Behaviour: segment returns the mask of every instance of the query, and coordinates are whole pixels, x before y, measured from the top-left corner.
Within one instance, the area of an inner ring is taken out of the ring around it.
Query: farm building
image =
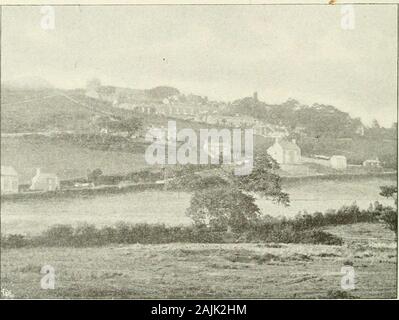
[[[330,163],[332,168],[339,170],[345,170],[347,167],[347,160],[345,156],[337,155],[333,155],[330,159]]]
[[[363,162],[363,166],[368,167],[381,167],[381,163],[379,159],[377,158],[375,159],[370,159],[366,160]]]
[[[275,138],[275,142],[272,146],[267,149],[267,153],[272,157],[280,164],[299,164],[301,161],[301,150],[297,144],[295,140],[290,141],[280,138]]]
[[[18,175],[14,168],[10,166],[1,166],[1,193],[4,194],[13,193],[17,193],[18,191]]]
[[[36,174],[32,179],[32,183],[30,187],[30,190],[41,191],[54,191],[60,189],[60,183],[59,179],[55,174],[49,173],[43,173],[39,167],[37,170],[36,168]]]

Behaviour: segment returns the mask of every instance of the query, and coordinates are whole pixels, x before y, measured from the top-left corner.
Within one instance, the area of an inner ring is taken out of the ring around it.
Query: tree
[[[388,228],[393,231],[397,234],[398,207],[397,190],[397,186],[381,186],[380,188],[381,190],[380,195],[384,197],[393,199],[395,203],[396,208],[388,207],[390,206],[384,207],[380,207],[380,209],[377,214],[379,219],[384,223],[385,223]]]
[[[198,174],[189,174],[181,176],[175,178],[169,182],[169,188],[175,190],[183,191],[184,190],[196,191],[214,188],[220,188],[224,186],[228,186],[229,182],[221,177],[215,175],[213,176],[202,177]]]
[[[381,190],[380,195],[384,197],[393,199],[395,202],[396,207],[398,205],[397,192],[397,186],[390,185],[392,186],[381,186],[380,188]]]
[[[178,89],[172,87],[166,86],[160,86],[147,90],[146,91],[147,96],[155,100],[162,100],[171,96],[179,95],[180,93]]]
[[[87,174],[87,178],[88,182],[90,182],[95,183],[103,173],[101,169],[98,168],[92,171]]]
[[[260,210],[256,204],[252,193],[258,194],[263,197],[285,205],[289,205],[289,197],[282,190],[280,177],[274,171],[278,168],[278,164],[266,153],[258,153],[254,160],[254,167],[250,175],[244,176],[235,176],[231,173],[227,174],[224,180],[216,178],[201,182],[196,181],[192,184],[200,188],[193,195],[187,213],[193,220],[196,225],[205,225],[218,228],[231,228],[235,231],[240,231],[259,221]],[[192,185],[188,185],[188,189],[192,189]],[[221,182],[226,179],[226,183]]]
[[[274,202],[285,205],[289,205],[289,199],[288,194],[282,191],[281,180],[280,176],[274,172],[280,167],[277,162],[265,152],[262,151],[257,153],[254,159],[254,166],[252,171],[249,175],[243,176],[234,176],[235,183],[241,190],[258,194],[264,198],[272,199]]]
[[[187,210],[187,215],[193,219],[195,225],[199,226],[204,225],[217,230],[225,230],[229,228],[233,231],[238,232],[246,229],[258,220],[260,215],[260,211],[258,207],[255,203],[255,197],[244,193],[236,188],[224,187],[222,188],[215,188],[207,189],[195,192],[190,202],[190,206]]]
[[[377,120],[375,119],[373,119],[372,124],[372,128],[375,129],[380,129],[380,126]]]
[[[143,125],[141,118],[131,117],[130,118],[122,120],[121,120],[120,124],[120,128],[123,130],[126,130],[128,133],[128,138],[129,138],[141,129]]]

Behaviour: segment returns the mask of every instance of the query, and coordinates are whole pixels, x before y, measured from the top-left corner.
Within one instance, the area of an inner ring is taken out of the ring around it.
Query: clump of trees
[[[229,114],[233,114],[237,113],[246,115],[265,120],[271,124],[284,126],[292,130],[299,128],[304,128],[304,132],[309,136],[318,138],[323,137],[344,137],[353,136],[362,125],[360,118],[351,118],[349,114],[341,111],[331,105],[315,104],[310,106],[302,104],[294,99],[289,99],[284,103],[277,105],[270,105],[250,97],[247,97],[233,102],[230,110],[225,113]]]
[[[278,203],[285,205],[289,205],[289,199],[288,194],[282,191],[281,180],[275,171],[279,165],[265,152],[256,155],[252,172],[246,176],[237,176],[233,175],[233,171],[225,171],[221,168],[214,170],[211,175],[202,175],[197,172],[180,176],[174,179],[171,185],[179,188],[193,191],[190,207],[187,210],[187,215],[193,219],[195,226],[206,226],[218,230],[231,230],[237,232],[246,230],[253,225],[260,221],[260,210],[255,201],[255,195],[270,199]]]
[[[383,205],[376,206],[376,214],[380,221],[386,224],[387,228],[393,231],[397,234],[398,222],[398,199],[397,186],[381,186],[380,188],[381,190],[380,195],[387,198],[393,199],[395,203],[395,208],[388,206],[381,206]]]
[[[200,226],[209,226],[216,230],[223,230],[229,228],[236,232],[247,229],[259,219],[260,211],[258,207],[255,203],[255,198],[251,195],[244,193],[240,189],[232,187],[225,187],[221,188],[210,188],[196,191],[193,196],[189,207],[187,213],[193,220],[195,225]]]

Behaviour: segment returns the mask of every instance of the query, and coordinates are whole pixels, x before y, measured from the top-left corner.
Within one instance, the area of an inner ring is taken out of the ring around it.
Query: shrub
[[[350,293],[350,292],[342,290],[329,290],[327,293],[326,299],[355,299],[358,298]]]
[[[191,200],[190,206],[187,211],[187,215],[192,218],[196,226],[208,226],[217,230],[226,230],[226,228],[230,228],[234,231],[238,232],[246,229],[258,221],[260,213],[259,209],[255,203],[255,198],[237,189],[225,187],[225,188],[208,189],[195,192]]]
[[[380,221],[384,222],[389,229],[393,231],[397,234],[397,230],[398,208],[398,199],[397,186],[390,185],[392,186],[381,186],[380,188],[381,190],[380,195],[384,196],[384,197],[393,199],[396,207],[396,211],[394,208],[390,207],[379,207],[380,211],[378,214],[378,219],[379,217]]]
[[[84,224],[74,228],[70,226],[63,226],[59,225],[50,228],[37,237],[27,238],[21,235],[11,235],[2,237],[1,246],[4,248],[15,248],[24,247],[29,245],[36,246],[62,246],[81,247],[98,246],[110,244],[133,244],[137,243],[146,244],[155,244],[180,242],[187,243],[215,243],[260,241],[265,242],[300,243],[338,245],[342,243],[341,239],[323,231],[317,230],[296,230],[290,225],[278,223],[266,223],[262,225],[254,226],[242,233],[231,233],[206,227],[185,226],[169,227],[162,225],[139,224],[131,225],[124,223],[120,223],[112,227],[106,227],[98,229],[92,225]]]
[[[73,245],[78,247],[85,246],[90,246],[102,244],[102,239],[99,235],[99,232],[94,225],[84,224],[77,226],[74,230],[72,240]]]
[[[391,207],[384,207],[378,212],[378,216],[381,222],[385,223],[386,227],[391,230],[397,233],[398,223],[398,211]]]
[[[358,218],[360,215],[360,211],[359,207],[355,204],[353,204],[349,206],[342,206],[336,213],[333,219],[332,224],[349,224],[358,222]]]
[[[9,234],[11,235],[3,236],[2,234],[1,239],[1,247],[6,248],[18,248],[27,246],[29,242],[28,241],[23,235],[15,234]]]
[[[301,236],[300,243],[322,244],[331,245],[342,245],[344,241],[340,238],[332,234],[319,230],[310,230],[302,233]]]
[[[70,225],[54,225],[41,234],[42,235],[35,239],[37,243],[41,244],[50,245],[60,246],[67,245],[71,245],[74,233],[74,228]]]

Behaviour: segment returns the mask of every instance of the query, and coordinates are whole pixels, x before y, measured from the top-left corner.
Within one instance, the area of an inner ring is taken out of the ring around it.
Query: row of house
[[[114,107],[126,110],[128,110],[145,114],[149,114],[171,116],[180,116],[182,117],[187,116],[191,116],[193,117],[199,114],[205,114],[218,112],[212,107],[204,105],[182,104],[173,104],[175,105],[150,103],[144,104],[123,103],[114,105]]]
[[[254,134],[267,137],[280,138],[288,136],[289,133],[285,127],[269,124],[250,116],[242,115],[228,116],[219,114],[215,112],[216,113],[210,114],[200,114],[196,115],[194,121],[206,123],[212,125],[224,126],[234,128],[251,128],[254,130]]]
[[[44,173],[38,168],[34,177],[32,178],[29,190],[34,191],[55,191],[60,189],[60,181],[56,174],[50,173]],[[14,168],[10,166],[1,166],[1,194],[19,193],[19,179],[18,174]]]
[[[301,164],[301,150],[294,139],[290,141],[283,138],[276,138],[274,144],[267,149],[267,153],[280,164],[287,165],[294,165]],[[60,181],[56,174],[42,172],[40,168],[38,168],[35,175],[32,179],[29,189],[31,191],[55,191],[60,189]],[[10,166],[1,166],[1,194],[19,193],[19,179],[18,174],[14,168]],[[329,158],[330,164],[331,167],[338,170],[345,170],[347,167],[347,160],[345,156],[339,155],[335,155]],[[368,167],[381,167],[381,163],[378,158],[374,160],[366,160],[363,162],[363,166]],[[213,146],[217,151],[221,147],[217,143],[217,146]]]
[[[276,160],[280,164],[301,164],[301,150],[296,143],[295,139],[289,141],[283,138],[276,138],[275,142],[272,146],[267,149],[268,154]],[[347,158],[342,155],[332,155],[334,156],[324,158],[325,163],[332,168],[338,170],[343,170],[347,169]],[[382,166],[380,161],[378,158],[374,159],[368,159],[363,162],[363,166],[366,167],[378,168]]]

